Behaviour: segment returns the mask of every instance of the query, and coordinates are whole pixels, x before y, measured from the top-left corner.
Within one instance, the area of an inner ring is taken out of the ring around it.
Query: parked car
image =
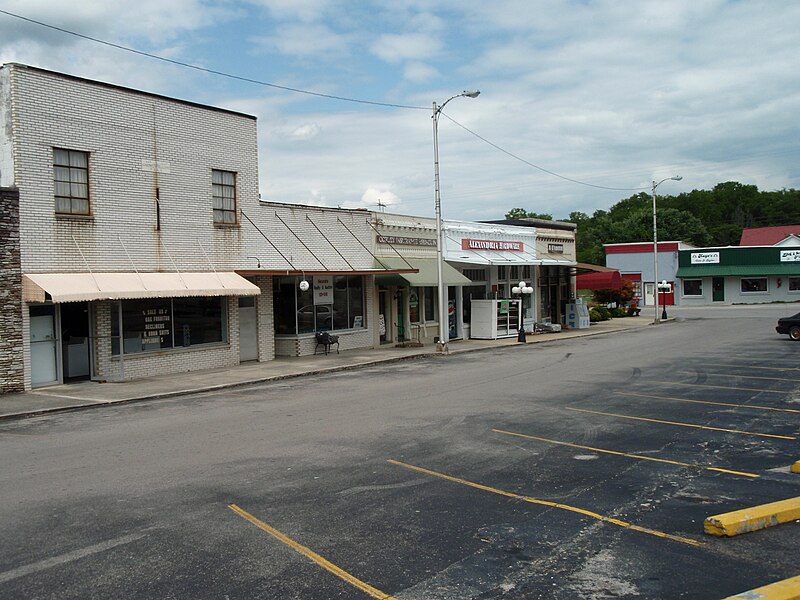
[[[788,334],[791,340],[800,341],[800,312],[790,317],[784,317],[777,320],[776,331],[780,334]]]

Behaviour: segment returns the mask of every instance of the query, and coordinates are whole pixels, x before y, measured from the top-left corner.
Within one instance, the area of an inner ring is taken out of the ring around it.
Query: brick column
[[[19,221],[19,191],[15,188],[0,188],[0,393],[20,392],[24,390],[22,277],[21,264]]]

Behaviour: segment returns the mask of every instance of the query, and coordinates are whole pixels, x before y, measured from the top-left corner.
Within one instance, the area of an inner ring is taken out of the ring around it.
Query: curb
[[[800,496],[784,500],[735,511],[707,517],[704,521],[704,532],[710,535],[729,537],[762,529],[795,520],[800,519]]]
[[[797,576],[744,592],[728,597],[722,600],[751,600],[755,599],[772,600],[795,600],[800,597],[800,576]]]
[[[579,335],[546,339],[526,339],[525,343],[511,344],[503,346],[490,346],[452,351],[445,355],[435,352],[428,352],[385,358],[378,358],[364,362],[313,369],[301,372],[273,375],[229,383],[202,385],[191,388],[151,393],[135,397],[119,399],[100,399],[64,405],[0,414],[0,421],[17,420],[58,413],[76,411],[106,406],[173,398],[185,395],[219,391],[225,389],[232,389],[288,379],[317,375],[409,360],[428,359],[440,359],[459,354],[465,354],[507,348],[526,347],[542,343],[550,343],[582,337],[587,337],[634,331],[641,327],[631,327],[597,331],[587,330]]]

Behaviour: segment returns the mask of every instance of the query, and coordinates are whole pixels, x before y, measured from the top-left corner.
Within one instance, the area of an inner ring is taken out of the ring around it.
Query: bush
[[[628,316],[628,310],[623,307],[619,307],[611,311],[612,317],[624,317]]]
[[[596,322],[609,320],[611,317],[611,313],[608,308],[602,307],[594,307],[589,310],[590,322]]]

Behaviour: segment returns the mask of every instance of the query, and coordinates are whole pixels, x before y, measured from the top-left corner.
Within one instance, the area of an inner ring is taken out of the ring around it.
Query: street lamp
[[[667,320],[666,301],[666,294],[670,291],[671,287],[669,283],[665,280],[664,280],[658,284],[659,293],[664,294],[662,302],[663,311],[662,309],[661,320]]]
[[[668,180],[681,181],[683,177],[678,175],[663,179],[658,182],[652,181],[652,205],[653,227],[653,245],[654,275],[653,279],[654,285],[653,289],[655,310],[654,315],[654,324],[659,324],[659,296],[658,269],[657,228],[656,205],[656,188],[662,183]]]
[[[522,281],[516,286],[512,287],[512,295],[519,295],[519,304],[518,315],[519,321],[518,338],[518,342],[526,342],[526,332],[524,328],[524,298],[523,300],[525,294],[529,295],[533,293],[533,287],[528,286],[526,282]]]
[[[434,156],[435,186],[435,205],[437,240],[437,277],[439,320],[439,338],[436,351],[447,354],[448,350],[449,333],[448,328],[447,297],[447,288],[444,284],[443,277],[443,240],[439,169],[438,144],[438,121],[442,110],[451,100],[460,97],[476,98],[481,92],[477,90],[471,91],[464,91],[453,96],[440,105],[433,101],[433,134]]]

